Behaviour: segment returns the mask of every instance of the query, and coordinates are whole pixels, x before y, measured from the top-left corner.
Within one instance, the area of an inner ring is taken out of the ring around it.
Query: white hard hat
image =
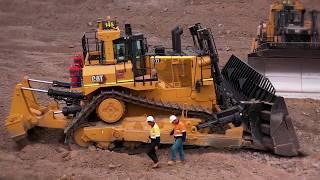
[[[174,123],[172,122],[178,118],[174,115],[171,115],[169,118],[170,123]]]
[[[155,120],[153,116],[148,116],[147,118],[147,122],[155,122]]]

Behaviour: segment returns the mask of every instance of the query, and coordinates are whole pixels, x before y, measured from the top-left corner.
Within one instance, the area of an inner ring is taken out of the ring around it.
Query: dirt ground
[[[177,24],[185,28],[183,43],[190,46],[191,40],[186,27],[195,23],[199,22],[211,28],[214,34],[222,63],[225,63],[230,55],[234,54],[244,59],[249,51],[250,43],[256,32],[256,27],[260,20],[267,17],[270,0],[173,0],[70,0],[66,1],[54,0],[0,0],[0,112],[0,179],[139,179],[320,179],[320,101],[307,99],[301,100],[287,99],[287,104],[301,144],[303,156],[292,158],[285,158],[262,152],[256,152],[248,150],[220,150],[209,148],[190,149],[186,150],[187,163],[178,165],[173,168],[165,165],[168,155],[168,147],[160,150],[160,159],[163,163],[161,168],[152,170],[145,154],[132,155],[101,150],[93,148],[85,149],[73,147],[69,151],[59,141],[59,137],[46,135],[36,143],[28,145],[19,151],[15,144],[9,137],[4,127],[4,121],[9,111],[12,92],[14,85],[22,79],[24,75],[45,80],[66,80],[68,76],[67,69],[74,54],[80,51],[80,39],[84,31],[95,27],[91,25],[99,17],[111,16],[116,17],[122,27],[127,23],[131,23],[134,31],[144,32],[150,45],[156,45],[160,44],[170,46],[170,32]],[[320,0],[303,0],[304,4],[309,8],[316,8],[320,10]]]

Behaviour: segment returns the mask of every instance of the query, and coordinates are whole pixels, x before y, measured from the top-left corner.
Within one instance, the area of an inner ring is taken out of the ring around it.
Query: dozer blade
[[[245,130],[244,139],[250,141],[250,147],[258,149],[269,150],[276,154],[284,156],[294,156],[298,155],[299,145],[295,131],[288,113],[284,98],[275,95],[276,91],[269,80],[242,61],[233,55],[223,69],[222,72],[224,79],[224,84],[227,92],[232,95],[233,99],[240,103],[243,109]],[[249,140],[245,138],[249,136]]]
[[[287,47],[281,48],[277,47],[264,49],[257,52],[249,54],[248,59],[248,64],[254,68],[259,72],[269,78],[272,83],[277,91],[277,95],[278,95],[290,98],[307,98],[320,99],[320,44],[319,47],[309,48],[299,48]]]

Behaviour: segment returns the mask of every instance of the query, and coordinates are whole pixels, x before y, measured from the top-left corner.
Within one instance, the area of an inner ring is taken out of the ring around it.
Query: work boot
[[[159,162],[157,163],[156,163],[151,167],[154,169],[159,167]]]
[[[174,165],[175,162],[170,160],[169,162],[168,160],[168,164],[169,166]]]

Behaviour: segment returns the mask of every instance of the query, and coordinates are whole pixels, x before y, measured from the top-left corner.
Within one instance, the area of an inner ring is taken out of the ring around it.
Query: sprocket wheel
[[[126,107],[124,103],[120,100],[113,98],[106,98],[100,103],[96,109],[96,112],[100,119],[108,123],[114,123],[122,119],[126,111]]]

